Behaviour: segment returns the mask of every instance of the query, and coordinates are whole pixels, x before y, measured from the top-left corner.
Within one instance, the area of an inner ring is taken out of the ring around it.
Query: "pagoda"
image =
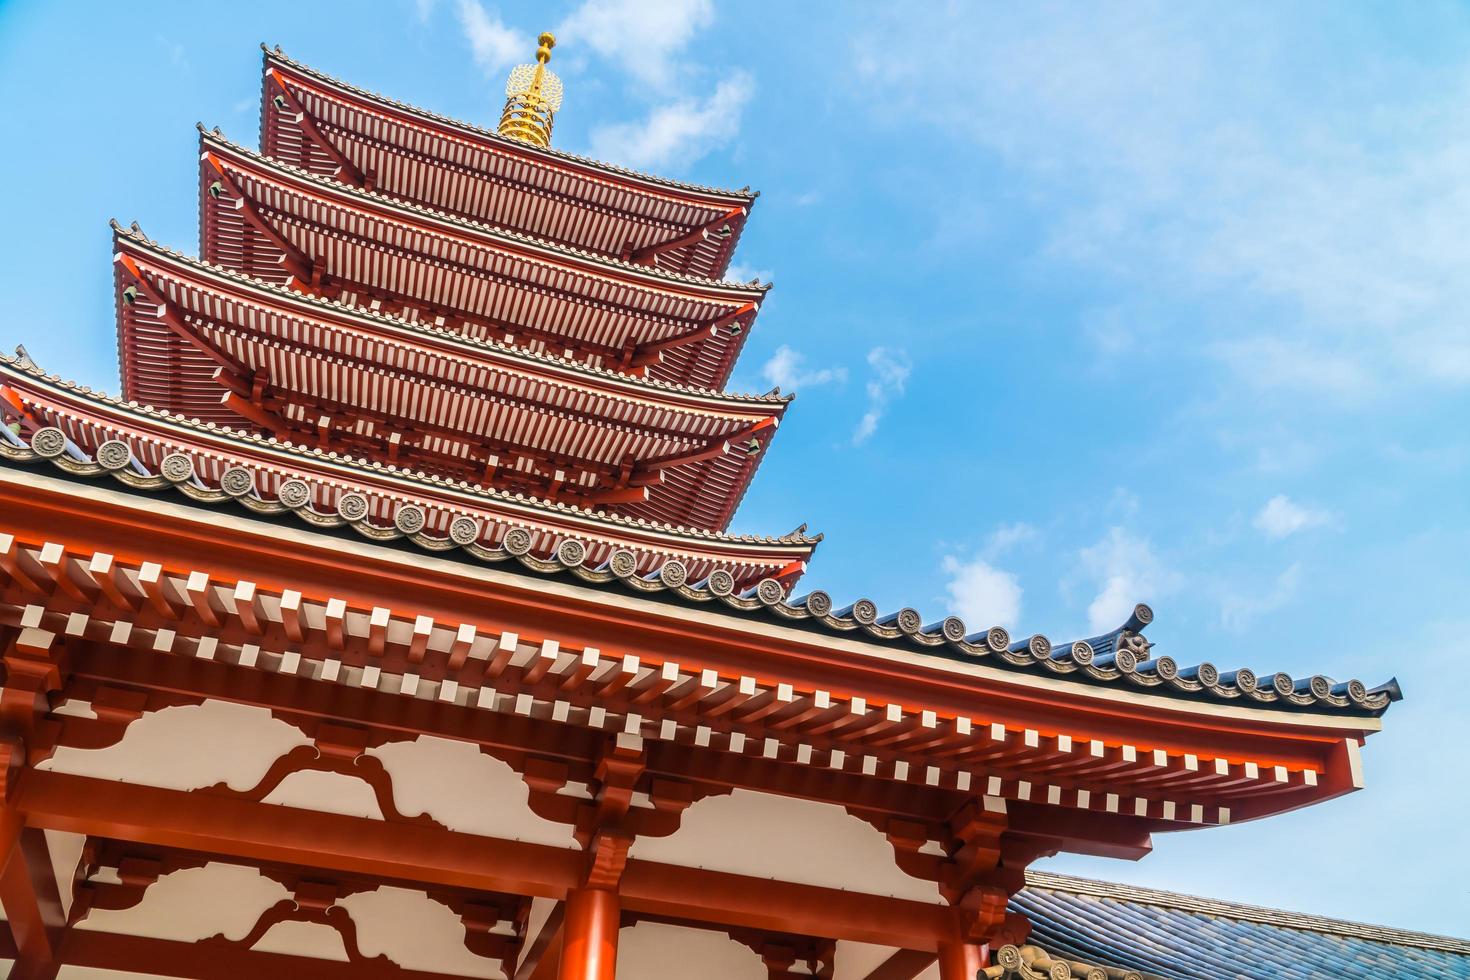
[[[1032,863],[1063,852],[1141,859],[1155,833],[1213,828],[1321,802],[1363,786],[1359,752],[1398,688],[1176,661],[1146,640],[1147,605],[1103,635],[1060,642],[796,590],[820,536],[730,534],[729,524],[792,400],[723,390],[769,289],[723,279],[757,196],[656,178],[555,150],[551,130],[563,96],[544,33],[534,62],[513,70],[495,132],[368,93],[265,48],[259,153],[200,127],[198,257],[112,224],[121,398],[68,383],[18,354],[0,359],[0,625],[4,762],[0,950],[16,980],[116,971],[108,976],[382,978],[834,977],[838,980],[1127,977],[1127,933],[1085,960],[1056,947],[1054,917],[1018,898]]]

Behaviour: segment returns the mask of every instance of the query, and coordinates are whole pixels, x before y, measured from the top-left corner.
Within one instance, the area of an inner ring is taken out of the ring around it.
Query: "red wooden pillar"
[[[615,980],[618,936],[620,925],[620,904],[616,892],[606,889],[582,888],[570,891],[566,901],[559,980]]]
[[[974,980],[985,964],[985,945],[964,942],[957,937],[939,945],[938,962],[940,980]]]

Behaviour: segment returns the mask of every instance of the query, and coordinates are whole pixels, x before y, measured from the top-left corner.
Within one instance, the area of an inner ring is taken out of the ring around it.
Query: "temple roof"
[[[589,561],[598,565],[625,551],[629,575],[650,575],[672,559],[685,577],[705,578],[720,569],[742,588],[768,576],[795,581],[820,538],[799,531],[777,538],[721,534],[591,511],[522,494],[490,489],[255,435],[111,397],[44,375],[26,360],[0,356],[0,390],[7,415],[28,412],[32,427],[55,426],[75,444],[54,457],[67,470],[143,479],[134,489],[161,491],[177,487],[197,503],[217,504],[240,498],[247,508],[269,515],[293,512],[314,527],[352,526],[372,540],[407,536],[433,552],[453,547],[499,559],[515,551],[532,562],[551,556],[568,539],[579,542]],[[90,458],[110,439],[125,443],[120,471],[110,470]],[[179,480],[164,479],[171,465],[183,465]],[[230,493],[232,480],[243,480],[238,493]]]
[[[1342,980],[1378,980],[1394,976],[1422,980],[1465,980],[1470,977],[1470,941],[1338,920],[1036,871],[1027,871],[1027,887],[1010,900],[1011,909],[1028,917],[1034,926],[1031,939],[1054,954],[1130,969],[1160,980],[1284,980],[1288,978],[1333,977]]]
[[[556,150],[537,147],[349,85],[263,46],[264,63],[261,147],[267,155],[343,181],[475,219],[614,256],[641,253],[661,267],[711,277],[724,273],[756,195],[748,190],[722,190],[660,178]]]
[[[728,395],[640,379],[318,299],[185,258],[115,225],[120,351],[126,397],[221,424],[258,426],[275,435],[384,458],[461,479],[608,507],[615,513],[716,530],[725,528],[759,463],[790,398]],[[189,351],[176,351],[178,336],[189,340]]]
[[[697,279],[547,243],[357,189],[266,158],[201,129],[201,229],[203,258],[259,279],[342,296],[361,305],[385,302],[409,308],[415,317],[463,320],[482,336],[503,335],[521,346],[564,348],[618,365],[647,365],[652,376],[710,389],[724,386],[768,287]]]
[[[1042,634],[1015,641],[999,625],[971,635],[964,621],[952,616],[930,623],[913,607],[882,615],[873,601],[864,598],[838,609],[829,595],[819,590],[793,599],[783,582],[770,578],[745,591],[729,574],[701,575],[684,565],[650,577],[642,563],[612,558],[601,566],[579,560],[573,565],[526,551],[479,547],[461,550],[477,560],[499,562],[537,574],[568,574],[587,584],[648,594],[741,615],[762,616],[784,624],[836,637],[851,636],[941,658],[985,663],[1005,670],[1038,676],[1062,689],[1075,684],[1119,688],[1153,696],[1272,711],[1329,713],[1363,718],[1378,716],[1401,696],[1394,680],[1371,690],[1358,680],[1338,682],[1320,674],[1298,680],[1283,672],[1258,674],[1247,668],[1222,672],[1209,662],[1182,668],[1172,657],[1154,654],[1143,634],[1154,613],[1141,604],[1127,622],[1101,636],[1054,645]],[[299,506],[294,512],[311,527],[353,527],[374,541],[405,538],[429,551],[444,552],[458,547],[446,530],[403,532],[392,512],[378,525],[365,514],[351,520],[335,515],[324,517]],[[69,473],[93,476],[108,472],[138,490],[169,492],[174,484],[160,478],[141,478],[125,466],[111,471],[95,462],[58,456],[55,462]],[[36,460],[35,450],[17,447],[2,454],[13,461]],[[0,358],[0,377],[14,373],[13,360]],[[200,503],[223,503],[229,495],[217,493]],[[245,506],[259,509],[245,493],[235,497]],[[272,505],[267,512],[278,514],[293,508]],[[252,485],[250,472],[240,476],[247,491]],[[364,473],[390,469],[378,466],[360,466]],[[286,447],[292,453],[310,455],[309,451]]]

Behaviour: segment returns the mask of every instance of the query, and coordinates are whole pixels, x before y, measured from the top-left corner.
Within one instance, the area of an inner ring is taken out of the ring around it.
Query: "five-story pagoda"
[[[193,259],[114,223],[121,400],[46,376],[22,354],[0,361],[1,638],[4,642],[2,944],[18,980],[85,970],[206,978],[239,976],[597,978],[649,976],[870,978],[1133,975],[1027,946],[1028,916],[1008,906],[1032,861],[1063,851],[1140,858],[1154,833],[1264,817],[1359,787],[1358,749],[1397,689],[1178,664],[1144,640],[1148,606],[1105,635],[1059,644],[857,601],[840,608],[822,591],[791,597],[818,538],[730,535],[726,529],[790,401],[723,391],[767,288],[722,280],[755,197],[648,177],[550,148],[562,93],[543,34],[535,63],[512,71],[498,133],[368,94],[266,49],[259,154],[200,127],[200,257]]]

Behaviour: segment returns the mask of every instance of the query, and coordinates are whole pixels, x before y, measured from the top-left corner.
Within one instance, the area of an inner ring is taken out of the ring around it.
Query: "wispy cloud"
[[[1331,514],[1324,510],[1301,505],[1294,502],[1286,495],[1278,495],[1271,498],[1255,516],[1254,525],[1270,539],[1281,539],[1308,529],[1328,524],[1331,520]]]
[[[854,432],[852,441],[854,445],[860,445],[874,434],[891,401],[903,395],[912,370],[911,363],[905,351],[880,346],[870,350],[866,358],[872,375],[866,385],[867,407]]]
[[[1227,594],[1221,601],[1220,622],[1224,628],[1234,631],[1244,630],[1259,617],[1282,608],[1295,598],[1300,584],[1301,574],[1301,563],[1293,563],[1277,577],[1268,591],[1262,595],[1249,595]]]
[[[724,276],[727,280],[735,282],[749,282],[756,280],[769,283],[774,279],[774,273],[768,269],[758,268],[736,262],[729,265]]]
[[[1177,590],[1182,582],[1181,576],[1166,565],[1146,538],[1136,536],[1121,527],[1114,526],[1098,543],[1079,551],[1080,568],[1094,581],[1096,593],[1088,608],[1089,627],[1094,632],[1103,632],[1116,627],[1127,619],[1136,603],[1154,601]]]
[[[1380,13],[1363,10],[1326,22],[1310,8],[1236,4],[1227,10],[1165,3],[1099,4],[1061,17],[1053,5],[1007,6],[949,5],[916,22],[901,13],[873,18],[854,47],[858,78],[868,80],[876,112],[907,125],[923,118],[1009,167],[1041,210],[1046,256],[1089,267],[1126,285],[1196,301],[1210,316],[1175,323],[1173,341],[1215,356],[1229,378],[1295,395],[1303,389],[1355,401],[1385,396],[1402,383],[1470,384],[1470,238],[1462,233],[1470,211],[1465,174],[1470,171],[1470,71],[1462,60],[1425,58],[1405,45],[1369,45],[1364,38],[1381,36]],[[1136,340],[1127,312],[1093,324],[1094,339],[1109,350]],[[1438,22],[1459,32],[1463,24],[1451,5],[1415,21],[1421,36]]]
[[[712,94],[705,99],[687,98],[653,108],[643,120],[599,126],[591,134],[592,152],[596,156],[634,167],[645,168],[687,164],[728,143],[738,131],[742,112],[754,91],[754,85],[748,73],[739,71],[718,83]]]
[[[459,0],[458,12],[461,29],[470,46],[475,61],[487,76],[495,77],[517,62],[531,57],[535,51],[530,37],[507,26],[493,7],[488,8],[476,0]],[[429,8],[419,7],[421,18],[428,16]]]
[[[762,374],[767,382],[787,392],[847,380],[847,369],[841,366],[827,367],[811,370],[804,367],[805,356],[786,345],[781,345],[762,368]]]
[[[713,22],[714,10],[711,0],[588,0],[567,17],[557,29],[559,35],[576,39],[602,57],[615,62],[641,83],[658,87],[668,86],[679,74],[676,58],[697,33]]]

